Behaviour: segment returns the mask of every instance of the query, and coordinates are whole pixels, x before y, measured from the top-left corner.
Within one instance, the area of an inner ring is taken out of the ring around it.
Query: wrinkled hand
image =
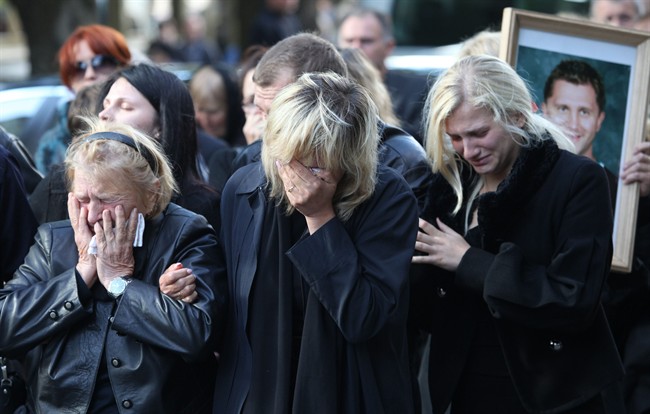
[[[625,184],[629,184],[637,182],[640,184],[640,192],[641,196],[646,196],[650,195],[650,142],[643,142],[635,146],[632,156],[625,164],[622,171],[621,178]]]
[[[97,244],[97,253],[96,257],[97,267],[97,273],[100,281],[107,289],[110,281],[117,277],[133,274],[134,267],[133,246],[137,225],[137,218],[138,212],[136,208],[133,209],[128,220],[126,219],[124,209],[121,205],[115,206],[115,225],[113,226],[110,210],[103,210],[101,222],[95,223],[94,228]]]
[[[94,255],[88,253],[88,247],[93,234],[87,220],[88,211],[85,207],[81,207],[79,201],[72,193],[68,193],[67,208],[68,206],[68,213],[75,237],[75,243],[77,247],[79,256],[76,268],[77,271],[88,286],[91,287],[97,279],[97,275],[96,260]]]
[[[415,250],[427,254],[420,256],[414,256],[411,263],[416,263],[431,264],[449,271],[455,271],[457,268],[464,254],[469,250],[470,246],[461,235],[457,233],[438,219],[436,219],[437,227],[420,218],[419,223],[420,230],[417,235],[415,246]]]
[[[312,170],[304,166],[294,158],[289,164],[276,163],[280,176],[284,184],[285,190],[290,203],[301,213],[305,216],[310,233],[312,234],[328,221],[336,216],[333,204],[333,198],[340,178],[331,172],[323,169]]]
[[[196,291],[196,278],[191,269],[183,268],[182,263],[173,263],[163,274],[159,280],[159,287],[161,292],[174,299],[183,301],[187,303],[194,303],[198,297],[198,293]]]
[[[246,117],[245,118],[246,120],[242,130],[247,143],[247,145],[257,140],[261,137],[265,127],[266,122],[263,113],[258,109],[256,108],[245,112]]]

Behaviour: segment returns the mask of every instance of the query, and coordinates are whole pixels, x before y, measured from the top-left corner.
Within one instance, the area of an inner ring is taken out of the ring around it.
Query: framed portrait
[[[621,168],[632,153],[634,147],[644,139],[645,133],[650,80],[650,33],[646,33],[593,23],[588,21],[514,9],[506,8],[503,14],[500,57],[510,64],[527,82],[536,105],[542,109],[546,80],[557,65],[564,61],[580,61],[595,69],[600,76],[604,91],[604,117],[600,122],[593,143],[593,156],[608,171],[610,182],[617,183],[616,199],[612,201],[615,213],[614,219],[612,271],[631,272],[639,194],[638,184],[624,185],[618,178]]]

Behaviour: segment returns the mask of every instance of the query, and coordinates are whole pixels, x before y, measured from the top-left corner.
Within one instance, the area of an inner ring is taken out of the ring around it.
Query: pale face
[[[519,153],[520,147],[513,139],[506,130],[494,121],[492,115],[487,109],[474,107],[467,103],[463,103],[446,119],[446,132],[450,136],[452,145],[455,151],[471,165],[475,172],[484,178],[488,187],[492,190],[508,175]]]
[[[214,137],[225,138],[227,131],[227,106],[225,102],[216,100],[212,102],[204,102],[195,106],[195,112],[196,120],[203,130]]]
[[[391,53],[394,47],[394,41],[384,39],[380,22],[373,15],[360,16],[362,17],[352,16],[348,17],[341,25],[338,32],[338,46],[341,48],[354,48],[362,50],[375,67],[382,72],[385,70],[384,61]]]
[[[92,60],[98,55],[93,51],[85,40],[82,40],[74,46],[73,51],[76,65],[83,61],[87,66],[85,71],[78,70],[76,76],[72,77],[71,88],[75,94],[85,87],[105,80],[118,68],[114,60],[108,59],[101,59],[95,63],[102,63],[96,67],[91,64]]]
[[[118,78],[111,87],[103,102],[103,109],[99,114],[100,119],[113,122],[120,122],[134,127],[144,132],[153,137],[156,137],[160,128],[159,126],[158,113],[149,101],[133,86],[124,78]]]
[[[77,169],[75,173],[72,185],[72,193],[79,202],[81,207],[86,207],[88,211],[88,223],[91,230],[96,222],[102,222],[102,213],[106,210],[110,211],[111,218],[114,224],[116,219],[115,208],[120,204],[124,209],[125,217],[128,217],[133,208],[137,208],[139,212],[144,213],[146,212],[144,203],[141,197],[124,190],[124,187],[119,187],[113,180],[102,177],[98,178],[88,171],[83,169]]]
[[[634,0],[617,1],[605,0],[594,0],[591,10],[591,20],[600,23],[604,23],[616,26],[631,28],[639,16]]]
[[[553,86],[552,93],[542,105],[542,110],[546,118],[562,128],[575,145],[577,153],[594,159],[593,152],[593,142],[605,118],[605,113],[598,108],[596,94],[592,86],[588,84],[577,85],[563,80],[556,80]]]
[[[264,87],[255,84],[254,103],[266,117],[268,114],[273,100],[283,88],[294,81],[294,77],[292,73],[288,71],[279,74],[276,81],[272,85]]]

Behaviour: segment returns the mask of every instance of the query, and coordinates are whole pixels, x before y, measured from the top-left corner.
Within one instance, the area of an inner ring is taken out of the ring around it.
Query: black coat
[[[4,147],[0,146],[0,288],[5,281],[10,279],[13,273],[22,262],[33,241],[33,237],[36,231],[38,224],[29,206],[19,167],[14,157]]]
[[[33,412],[52,413],[84,413],[88,408],[103,354],[113,392],[118,405],[139,413],[156,413],[205,412],[205,407],[210,405],[214,362],[213,354],[217,324],[224,317],[222,312],[226,304],[225,269],[215,233],[203,218],[171,203],[161,215],[146,222],[142,248],[134,248],[135,264],[134,278],[118,301],[111,299],[98,281],[90,290],[75,271],[78,257],[72,229],[68,220],[41,225],[35,243],[13,278],[0,293],[0,354],[23,361],[29,389],[28,406]],[[168,266],[179,261],[196,276],[197,301],[191,305],[173,299],[159,292],[158,280]]]
[[[523,406],[532,413],[556,413],[577,406],[595,396],[606,386],[622,376],[622,367],[601,304],[601,295],[611,262],[612,215],[606,178],[602,168],[588,159],[559,150],[553,141],[547,141],[539,147],[522,150],[511,172],[495,192],[485,194],[477,200],[481,247],[471,247],[463,257],[455,274],[427,265],[414,266],[412,318],[416,319],[432,333],[429,374],[430,392],[435,413],[442,413],[449,403],[461,373],[475,322],[475,313],[482,300],[486,304],[493,319],[508,370]],[[463,235],[465,205],[455,217],[450,214],[456,200],[451,188],[441,176],[436,177],[422,218],[434,223],[436,216]],[[465,166],[464,189],[468,189],[472,171]]]
[[[313,234],[298,241],[286,254],[299,271],[309,289],[302,338],[302,345],[293,401],[293,413],[412,413],[413,407],[406,338],[406,319],[408,311],[408,272],[417,230],[417,209],[415,199],[405,182],[393,170],[380,166],[377,185],[373,196],[358,207],[346,223],[334,218]],[[254,163],[238,170],[228,182],[223,192],[222,213],[223,223],[222,232],[231,294],[229,323],[226,332],[215,392],[215,413],[239,413],[250,389],[252,365],[255,361],[247,333],[250,294],[256,272],[261,241],[264,219],[268,201],[264,193],[265,177],[260,163]],[[325,355],[332,344],[342,344],[339,352],[332,359]],[[339,393],[333,396],[326,392],[333,390]],[[331,376],[323,373],[337,371]],[[279,361],[288,365],[292,361]]]

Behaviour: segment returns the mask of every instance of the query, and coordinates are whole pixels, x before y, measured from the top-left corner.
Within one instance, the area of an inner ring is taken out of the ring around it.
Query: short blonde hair
[[[161,213],[170,202],[173,195],[178,189],[169,163],[158,143],[146,134],[128,125],[102,121],[95,117],[93,118],[84,118],[87,128],[68,148],[65,161],[66,172],[69,188],[73,184],[76,170],[85,170],[94,177],[110,180],[124,186],[124,191],[136,194],[147,208],[146,215],[153,218]]]
[[[342,173],[342,177],[337,186],[333,201],[336,214],[343,221],[349,219],[355,208],[372,195],[375,189],[378,158],[378,119],[376,107],[363,87],[345,77],[331,73],[307,73],[282,90],[273,101],[267,120],[262,149],[262,161],[269,184],[271,197],[277,200],[278,205],[285,204],[287,213],[293,212],[293,207],[288,201],[275,162],[287,163],[293,159],[307,159],[316,160],[321,168]]]
[[[529,146],[548,139],[554,139],[560,148],[574,151],[574,145],[559,128],[541,116],[533,112],[533,103],[531,95],[524,80],[505,62],[495,57],[484,55],[474,55],[460,59],[438,78],[429,93],[425,107],[426,118],[425,129],[425,145],[427,153],[433,163],[434,171],[442,174],[452,187],[457,197],[454,213],[459,211],[463,203],[463,192],[457,160],[459,156],[454,151],[449,137],[446,133],[446,121],[460,105],[466,102],[474,107],[487,109],[493,116],[494,121],[503,127],[517,143],[523,146]],[[474,191],[481,183],[477,182]]]

